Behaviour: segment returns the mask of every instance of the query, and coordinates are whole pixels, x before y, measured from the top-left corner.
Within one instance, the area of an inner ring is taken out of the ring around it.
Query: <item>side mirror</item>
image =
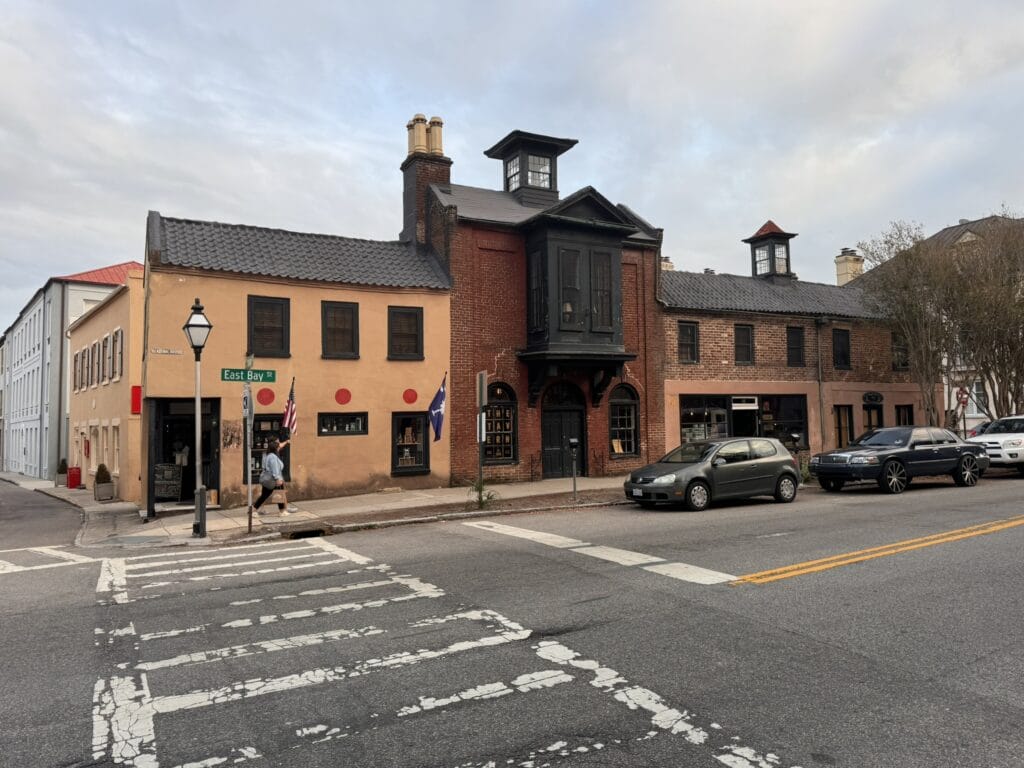
[[[728,463],[724,458],[716,457],[712,462],[712,467],[719,467]]]

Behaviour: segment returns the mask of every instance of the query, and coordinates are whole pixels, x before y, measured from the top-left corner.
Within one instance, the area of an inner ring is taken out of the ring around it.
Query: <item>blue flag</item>
[[[430,404],[429,409],[429,419],[435,435],[434,440],[435,442],[441,439],[442,430],[446,404],[446,378],[447,374],[445,374],[440,387]]]

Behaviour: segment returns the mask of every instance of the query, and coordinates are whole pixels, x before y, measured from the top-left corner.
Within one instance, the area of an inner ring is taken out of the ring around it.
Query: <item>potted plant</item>
[[[97,468],[94,480],[94,496],[97,501],[108,501],[114,499],[114,485],[109,471],[104,463],[100,463]]]
[[[68,467],[66,459],[62,458],[59,463],[57,470],[55,482],[56,486],[67,486],[67,477]]]

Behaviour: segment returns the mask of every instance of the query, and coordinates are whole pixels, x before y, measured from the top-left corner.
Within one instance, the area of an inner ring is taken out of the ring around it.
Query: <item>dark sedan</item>
[[[773,495],[778,502],[794,501],[799,483],[799,469],[796,461],[779,441],[767,438],[735,438],[715,441],[687,443],[670,452],[655,463],[634,471],[624,485],[625,497],[647,508],[659,502],[683,502],[688,509],[697,511],[705,509],[714,500],[741,498],[762,495]]]
[[[826,491],[839,491],[846,483],[856,481],[875,481],[883,491],[895,494],[903,492],[913,477],[951,475],[958,486],[974,486],[990,463],[983,446],[966,442],[949,430],[931,427],[907,427],[873,429],[846,447],[812,456],[809,465],[810,472]]]

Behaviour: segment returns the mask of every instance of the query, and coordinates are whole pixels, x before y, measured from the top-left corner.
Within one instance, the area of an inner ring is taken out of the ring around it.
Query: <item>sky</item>
[[[402,225],[400,165],[407,152],[406,124],[416,112],[444,119],[444,147],[455,183],[500,189],[502,169],[482,152],[514,129],[579,140],[558,162],[561,196],[591,185],[614,203],[624,203],[664,232],[663,252],[678,270],[750,274],[749,238],[768,218],[792,233],[792,267],[802,280],[835,283],[835,255],[881,233],[894,219],[920,223],[926,233],[1002,210],[1024,212],[1024,3],[1014,0],[807,1],[586,0],[410,2],[147,0],[71,2],[0,0],[0,329],[7,329],[47,278],[144,258],[146,213],[393,241]]]

